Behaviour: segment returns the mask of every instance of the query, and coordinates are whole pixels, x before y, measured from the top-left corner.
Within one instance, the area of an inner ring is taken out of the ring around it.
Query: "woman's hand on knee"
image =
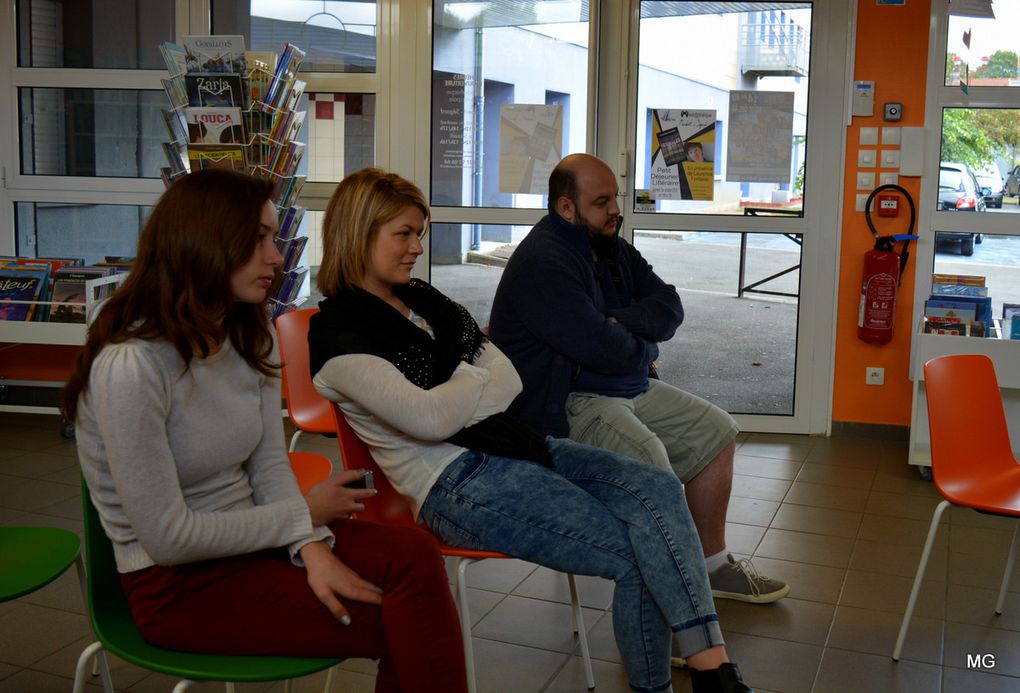
[[[346,485],[364,478],[358,470],[348,470],[329,477],[311,488],[304,497],[309,509],[313,526],[321,526],[337,520],[349,519],[351,514],[365,511],[362,501],[378,494],[374,489],[356,488],[347,488]]]
[[[382,604],[382,589],[359,576],[336,557],[324,542],[312,542],[301,547],[300,554],[305,564],[309,586],[318,598],[342,624],[351,625],[350,615],[340,601],[340,597],[372,604]]]

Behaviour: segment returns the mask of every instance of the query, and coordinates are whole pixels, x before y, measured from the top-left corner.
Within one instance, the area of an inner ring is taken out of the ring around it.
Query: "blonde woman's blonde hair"
[[[409,206],[416,206],[423,214],[427,223],[429,216],[428,204],[421,190],[413,183],[394,173],[377,168],[365,168],[346,177],[339,183],[326,208],[322,226],[322,258],[317,277],[317,285],[323,296],[332,297],[343,291],[362,284],[372,246],[381,225],[397,217]]]

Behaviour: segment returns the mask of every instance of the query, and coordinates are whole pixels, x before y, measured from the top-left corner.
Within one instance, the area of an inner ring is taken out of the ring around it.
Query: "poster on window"
[[[547,194],[549,174],[562,157],[563,123],[563,106],[554,105],[505,104],[501,106],[500,129],[499,191],[505,193],[522,193]]]
[[[653,109],[653,114],[650,171],[651,190],[656,199],[691,200],[712,201],[714,189],[714,160],[716,133],[716,110],[674,109]]]
[[[743,182],[790,183],[793,137],[794,93],[790,92],[732,91],[730,95],[729,126],[728,130],[726,180]]]

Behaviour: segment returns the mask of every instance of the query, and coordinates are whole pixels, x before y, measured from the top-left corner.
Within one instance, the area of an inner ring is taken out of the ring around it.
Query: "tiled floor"
[[[1010,522],[954,508],[943,523],[905,650],[898,665],[889,658],[937,493],[907,465],[905,444],[790,436],[742,435],[737,452],[735,485],[729,512],[729,545],[735,553],[754,556],[759,571],[786,579],[792,586],[790,597],[765,607],[720,600],[718,607],[730,654],[741,666],[746,679],[759,691],[838,693],[844,692],[995,693],[1020,690],[1020,577],[1014,576],[1005,614],[996,618],[993,608],[1010,536]],[[570,631],[566,581],[561,575],[517,560],[489,560],[469,569],[479,691],[494,693],[584,691],[581,663]],[[0,692],[69,691],[77,654],[88,641],[88,627],[73,571],[45,589],[14,602],[0,604]],[[0,414],[0,524],[39,524],[80,530],[78,474],[73,443],[60,439],[54,417]],[[612,634],[610,583],[597,578],[578,578],[600,693],[628,690]],[[117,686],[128,691],[170,691],[171,680],[116,661],[113,674]],[[357,693],[373,690],[373,663],[356,659],[342,665],[334,690]],[[994,668],[980,671],[967,668],[967,654],[994,654]],[[301,447],[335,455],[335,441],[306,436]],[[297,682],[297,691],[321,691],[322,675]],[[674,672],[676,693],[691,690],[687,673]],[[244,691],[283,690],[276,684],[239,687]],[[220,686],[202,685],[196,691],[220,691]]]

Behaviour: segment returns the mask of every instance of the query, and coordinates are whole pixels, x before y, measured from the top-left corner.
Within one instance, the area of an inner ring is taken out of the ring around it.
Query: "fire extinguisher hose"
[[[920,237],[915,234],[916,210],[914,201],[907,189],[895,184],[885,184],[874,189],[867,199],[865,206],[865,221],[877,242],[880,238],[879,234],[874,225],[871,215],[871,206],[874,199],[878,194],[887,191],[897,191],[904,196],[908,204],[910,212],[909,222],[906,234],[896,234],[891,236],[892,242],[899,241],[904,241],[900,256],[898,282],[902,280],[909,256],[908,248],[911,240],[916,240]]]

